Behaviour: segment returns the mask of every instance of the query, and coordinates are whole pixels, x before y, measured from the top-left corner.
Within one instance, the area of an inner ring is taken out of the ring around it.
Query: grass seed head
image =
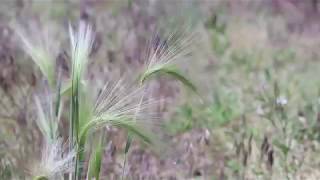
[[[84,22],[80,22],[79,25],[78,30],[75,32],[73,28],[69,24],[69,35],[71,46],[72,69],[72,72],[74,76],[80,79],[83,72],[86,67],[88,61],[89,55],[93,45],[93,34],[92,27]]]
[[[34,23],[30,23],[32,24],[27,28],[23,28],[20,24],[15,27],[16,33],[22,44],[22,47],[27,54],[31,57],[34,62],[39,68],[48,81],[50,86],[53,87],[55,86],[55,64],[56,64],[55,60],[59,52],[59,39],[54,27],[47,25],[46,28],[38,28]]]
[[[45,177],[48,179],[57,179],[62,178],[63,174],[66,173],[71,172],[73,168],[74,164],[74,159],[76,154],[77,153],[73,150],[66,152],[64,149],[63,144],[61,139],[57,139],[56,141],[51,143],[45,141],[45,143],[43,147],[41,161],[36,164],[32,170],[32,175],[35,177]]]
[[[59,117],[56,117],[54,113],[54,107],[52,97],[49,93],[42,98],[42,102],[38,96],[35,96],[34,100],[35,102],[36,107],[37,115],[36,121],[37,125],[45,139],[49,142],[54,142],[58,136],[58,131]]]

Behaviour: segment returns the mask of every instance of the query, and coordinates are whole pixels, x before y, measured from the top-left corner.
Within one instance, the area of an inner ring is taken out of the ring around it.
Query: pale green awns
[[[40,98],[39,96],[35,96],[34,99],[36,107],[37,113],[36,121],[37,125],[40,130],[46,141],[50,142],[54,142],[58,137],[58,126],[62,110],[62,106],[59,107],[59,112],[56,117],[56,115],[54,109],[55,107],[53,103],[53,98],[51,94],[48,94],[44,95]]]
[[[166,34],[161,36],[156,34],[151,40],[148,51],[145,58],[146,58],[147,69],[149,69],[156,66],[165,66],[167,65],[176,63],[177,60],[182,60],[180,59],[186,58],[186,56],[192,53],[192,45],[194,45],[196,33],[194,32],[188,33],[187,30],[177,30],[167,35]]]
[[[94,114],[96,118],[113,115],[111,116],[118,118],[126,117],[132,119],[142,119],[149,118],[147,111],[152,109],[157,101],[156,101],[151,98],[147,98],[146,86],[137,86],[133,84],[124,78],[120,78],[117,82],[107,82],[103,88],[102,87],[101,92],[97,97],[94,108]]]
[[[46,28],[41,28],[33,23],[27,27],[22,27],[22,25],[16,25],[15,27],[16,33],[21,42],[22,46],[24,50],[31,58],[39,68],[42,73],[48,81],[48,82],[51,87],[55,87],[55,70],[56,58],[59,52],[59,46],[60,44],[58,35],[54,26],[43,26]]]
[[[195,44],[195,40],[196,32],[188,34],[186,31],[177,31],[172,33],[166,38],[162,39],[157,36],[151,40],[150,48],[147,53],[145,58],[146,60],[146,65],[140,77],[140,84],[142,84],[154,75],[161,74],[165,74],[170,76],[184,84],[187,87],[196,92],[196,89],[192,82],[189,80],[178,70],[177,65],[178,61],[189,58],[187,57],[192,54],[193,46]]]
[[[31,174],[33,177],[33,179],[44,179],[57,180],[61,179],[62,180],[64,174],[72,171],[74,166],[74,159],[76,154],[75,150],[67,151],[65,150],[64,145],[62,141],[62,139],[56,139],[55,141],[50,143],[50,142],[45,141],[42,151],[41,156],[41,160],[35,164],[34,164],[32,169],[31,170]]]
[[[157,102],[150,98],[145,97],[146,94],[145,87],[138,87],[131,85],[125,79],[121,79],[116,82],[108,82],[102,89],[96,100],[93,108],[93,112],[92,119],[81,128],[81,137],[86,135],[87,131],[93,128],[98,128],[102,127],[106,125],[116,126],[127,130],[138,136],[143,140],[148,143],[152,143],[153,136],[149,131],[151,126],[156,124],[157,115],[151,112],[155,109],[153,109]]]
[[[75,32],[71,26],[70,24],[69,27],[69,35],[71,47],[72,70],[72,76],[74,76],[79,80],[80,80],[84,70],[86,67],[88,60],[92,47],[94,39],[94,34],[92,30],[92,27],[84,22],[81,21],[79,24],[78,30]]]

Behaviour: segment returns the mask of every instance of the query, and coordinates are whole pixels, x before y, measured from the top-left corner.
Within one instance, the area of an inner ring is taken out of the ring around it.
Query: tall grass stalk
[[[71,103],[70,110],[71,108],[70,121],[70,136],[69,138],[71,142],[71,147],[77,146],[78,152],[76,157],[75,174],[76,179],[81,179],[82,167],[81,163],[83,162],[83,157],[85,141],[79,142],[79,133],[80,125],[79,127],[80,116],[81,94],[83,89],[83,85],[81,84],[83,77],[84,71],[89,58],[89,54],[91,50],[93,42],[93,36],[91,27],[86,25],[82,21],[79,25],[78,32],[74,32],[70,24],[69,29],[69,33],[71,48],[72,75],[71,76],[72,83],[71,88]]]
[[[155,122],[157,116],[150,111],[153,106],[157,105],[158,101],[151,98],[145,98],[146,91],[145,82],[152,79],[151,77],[160,74],[166,74],[178,80],[191,89],[196,91],[195,86],[179,72],[177,68],[170,63],[175,60],[181,58],[188,53],[183,48],[186,44],[190,43],[188,39],[184,39],[180,45],[175,41],[171,47],[158,46],[151,56],[148,59],[148,66],[140,75],[139,82],[132,83],[123,78],[113,81],[107,82],[95,99],[91,94],[93,91],[85,78],[87,66],[94,39],[94,34],[90,25],[80,22],[76,31],[69,25],[70,53],[72,69],[70,76],[70,82],[63,84],[61,79],[55,80],[55,68],[51,68],[54,64],[54,56],[43,56],[38,51],[38,46],[33,46],[31,42],[25,34],[19,34],[25,45],[25,49],[48,80],[49,84],[50,92],[54,92],[56,99],[48,99],[48,111],[44,111],[44,104],[40,102],[39,98],[35,98],[36,106],[38,110],[38,125],[42,133],[46,140],[46,147],[51,147],[52,151],[45,148],[42,160],[43,166],[47,171],[33,172],[34,179],[57,179],[62,178],[65,173],[69,173],[69,180],[94,179],[98,180],[100,177],[100,171],[103,158],[103,149],[104,143],[107,137],[104,127],[108,125],[119,127],[128,131],[128,138],[125,150],[125,167],[127,155],[133,137],[137,137],[145,143],[155,145],[155,134],[151,133],[151,127]],[[59,132],[58,125],[62,110],[63,110],[63,100],[70,100],[69,119],[69,152],[62,151],[61,140],[58,136]],[[97,139],[91,152],[86,151],[87,140],[92,135],[92,139]],[[86,156],[90,157],[89,167],[85,167],[85,163]],[[83,173],[84,169],[88,169],[88,173]]]
[[[175,65],[175,61],[180,60],[178,59],[184,58],[191,53],[188,47],[192,43],[193,37],[191,36],[182,36],[177,34],[178,33],[171,33],[165,41],[161,42],[161,40],[158,36],[151,40],[152,45],[148,46],[155,46],[154,49],[150,48],[146,54],[146,65],[144,69],[141,73],[139,77],[139,85],[143,87],[147,80],[153,78],[151,77],[158,74],[162,75],[166,75],[170,76],[179,81],[194,92],[197,93],[197,90],[193,83],[183,75]],[[128,133],[125,149],[124,156],[123,169],[121,179],[123,180],[125,174],[125,170],[126,166],[128,153],[133,139],[132,134]],[[136,115],[138,114],[142,103],[144,98],[144,94],[140,100],[140,104],[136,111]]]

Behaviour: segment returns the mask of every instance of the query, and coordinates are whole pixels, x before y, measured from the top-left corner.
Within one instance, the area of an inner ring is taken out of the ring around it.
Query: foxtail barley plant
[[[188,54],[186,46],[191,44],[191,38],[187,38],[180,40],[176,40],[173,35],[167,40],[174,39],[174,43],[169,43],[166,47],[162,45],[158,45],[153,52],[151,52],[147,58],[147,66],[138,76],[138,80],[131,84],[125,77],[117,80],[107,82],[95,98],[92,94],[93,91],[86,78],[87,68],[90,54],[94,41],[94,33],[92,27],[84,22],[80,22],[76,31],[70,24],[69,28],[71,73],[69,77],[68,83],[63,84],[61,79],[57,79],[55,74],[57,70],[55,59],[57,54],[52,52],[50,48],[34,42],[27,34],[20,30],[17,31],[23,45],[24,49],[40,70],[49,85],[49,95],[44,98],[37,96],[34,98],[38,117],[36,123],[42,134],[44,140],[41,161],[32,169],[31,173],[34,180],[61,179],[77,180],[84,179],[93,179],[98,180],[100,177],[100,171],[103,158],[103,149],[106,138],[106,126],[114,126],[124,129],[129,133],[124,155],[127,155],[133,137],[136,137],[146,143],[156,145],[156,135],[152,133],[149,128],[156,116],[150,112],[153,106],[157,104],[157,100],[146,97],[147,83],[155,76],[161,74],[168,75],[179,81],[192,90],[196,91],[195,87],[176,67],[172,62],[182,58]],[[69,110],[69,131],[68,143],[64,142],[60,136],[59,124],[62,112]],[[95,140],[91,151],[87,150],[89,137]],[[64,102],[70,102],[70,108],[63,108]],[[89,163],[84,162],[89,158]]]

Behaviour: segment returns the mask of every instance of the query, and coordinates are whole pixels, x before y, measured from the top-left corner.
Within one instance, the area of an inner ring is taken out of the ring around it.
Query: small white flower
[[[259,105],[256,110],[256,113],[261,116],[264,115],[264,111],[261,105]]]
[[[205,136],[208,140],[210,136],[210,132],[207,128],[205,131]]]
[[[281,105],[279,106],[283,106],[287,104],[288,103],[288,99],[287,101],[286,97],[282,96],[279,96],[276,100],[276,104]]]

